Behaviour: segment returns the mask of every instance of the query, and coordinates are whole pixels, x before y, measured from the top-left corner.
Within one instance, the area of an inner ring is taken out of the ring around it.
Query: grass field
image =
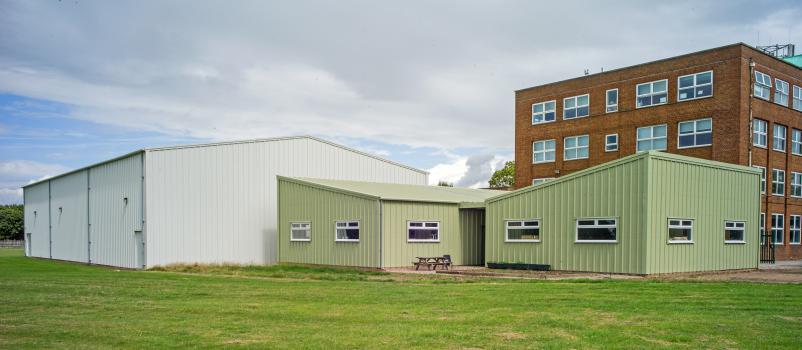
[[[413,277],[352,270],[285,266],[243,268],[221,267],[183,267],[168,271],[128,271],[24,258],[19,250],[0,250],[0,348],[21,349],[60,348],[185,348],[425,348],[429,349],[494,348],[637,348],[720,349],[745,348],[802,349],[802,289],[799,285],[646,281],[533,281]]]

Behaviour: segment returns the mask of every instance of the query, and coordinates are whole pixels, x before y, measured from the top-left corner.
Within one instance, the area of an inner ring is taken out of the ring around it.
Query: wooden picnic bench
[[[415,266],[415,270],[419,270],[420,266],[426,266],[428,271],[432,269],[436,270],[438,266],[440,266],[447,271],[451,265],[451,260],[450,255],[443,255],[445,256],[425,257],[416,257],[419,261],[413,261],[413,265]]]

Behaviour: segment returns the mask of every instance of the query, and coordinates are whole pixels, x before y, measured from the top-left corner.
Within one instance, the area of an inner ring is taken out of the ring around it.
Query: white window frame
[[[435,221],[411,220],[407,222],[407,242],[414,243],[439,243],[441,238],[440,231],[440,221]],[[412,223],[422,223],[422,226],[414,226],[414,229],[433,230],[437,230],[437,240],[427,239],[409,239],[409,230],[413,228]],[[431,223],[437,223],[437,228],[427,227],[426,225]]]
[[[802,173],[794,172],[790,172],[791,175],[789,180],[789,196],[795,198],[802,198]],[[795,188],[799,190],[800,195],[794,195],[794,191]]]
[[[791,128],[792,133],[791,134],[791,154],[798,155],[802,156],[802,130],[797,129],[795,128]]]
[[[583,94],[585,95],[580,95],[569,97],[563,99],[563,120],[569,120],[587,117],[590,115],[590,106],[589,108],[590,103],[589,94]],[[571,109],[573,109],[577,112],[574,117],[566,117],[566,111]],[[579,105],[578,101],[580,97],[587,97],[587,105]],[[587,111],[588,111],[586,115],[579,115],[578,111],[580,107],[587,107]],[[568,100],[574,100],[574,107],[568,108],[565,107]]]
[[[694,244],[694,219],[686,218],[675,218],[669,217],[667,221],[667,242],[670,244]],[[671,228],[685,229],[690,228],[689,240],[674,240],[670,238],[669,232]],[[679,221],[679,224],[672,224],[672,221]],[[685,224],[686,221],[690,221],[690,225]]]
[[[291,221],[289,227],[290,225],[290,242],[310,242],[312,237],[311,234],[311,221]],[[306,228],[296,228],[299,230],[304,230],[308,232],[308,238],[294,238],[293,232],[295,228],[293,226],[295,225],[306,225]]]
[[[531,111],[532,113],[531,118],[532,125],[544,124],[554,122],[557,120],[556,113],[556,100],[548,101],[537,103],[532,104]],[[546,114],[550,112],[554,113],[554,119],[549,121],[545,120]],[[535,107],[539,105],[543,105],[543,112],[535,112]],[[535,116],[538,114],[542,115],[542,121],[535,122]],[[545,107],[549,104],[552,104],[552,109],[548,109]]]
[[[644,152],[653,150],[656,151],[663,151],[667,150],[667,139],[668,133],[667,124],[658,124],[660,125],[655,125],[639,127],[636,130],[636,152]],[[653,146],[654,141],[659,139],[666,139],[666,147],[662,149],[656,149],[652,148],[648,150],[639,150],[639,141],[650,141]],[[654,136],[654,128],[663,126],[666,130],[665,136],[657,137]],[[650,137],[642,139],[640,139],[638,130],[643,129],[647,129],[645,128],[650,128]]]
[[[767,172],[766,168],[761,166],[753,165],[754,168],[756,168],[760,169],[762,173],[761,176],[761,194],[765,194],[767,190],[767,181],[766,183]]]
[[[617,112],[618,110],[619,93],[618,88],[613,88],[615,89],[610,89],[606,90],[605,95],[605,113],[610,113]],[[615,103],[611,104],[609,94],[614,91],[615,91],[616,96],[615,97]]]
[[[605,152],[614,152],[619,150],[619,137],[617,133],[613,133],[615,134],[609,134],[605,135]],[[608,139],[611,136],[615,136],[615,141],[614,143],[610,143]],[[614,148],[610,150],[610,146],[614,146]]]
[[[782,79],[775,78],[774,103],[787,107],[790,97],[790,84]]]
[[[520,223],[522,226],[514,226],[511,228],[518,229],[528,229],[535,228],[539,230],[538,237],[542,234],[542,229],[540,225],[540,219],[513,219],[509,220],[505,220],[505,242],[510,243],[537,243],[541,242],[541,238],[535,239],[510,239],[509,237],[510,223]],[[526,222],[536,222],[536,225],[525,225]]]
[[[771,92],[772,84],[770,76],[764,73],[755,70],[755,82],[753,88],[753,94],[755,97],[763,99],[769,101]],[[760,94],[757,93],[760,92]],[[765,91],[765,97],[764,93]]]
[[[532,146],[532,163],[534,164],[551,163],[556,161],[556,139],[550,139],[548,140],[543,140],[533,141]],[[535,145],[540,143],[544,144],[543,145],[543,151],[536,151],[536,147]],[[536,155],[541,153],[543,154],[544,160],[542,161],[536,161]],[[547,159],[547,156],[550,151],[552,154],[552,159],[550,160]],[[550,149],[546,148],[550,141],[553,147]]]
[[[787,149],[786,140],[787,142],[787,126],[780,124],[773,124],[772,141],[772,150],[785,153]],[[778,143],[783,148],[777,148]],[[778,129],[783,131],[781,133],[778,132]]]
[[[583,159],[588,159],[590,154],[589,153],[589,135],[580,135],[576,136],[570,136],[564,138],[563,149],[564,150],[563,155],[563,160],[566,161],[576,160]],[[577,153],[577,158],[567,158],[565,153],[569,150],[577,150],[576,155]],[[587,138],[588,144],[584,146],[579,146],[579,139],[583,137]],[[587,156],[579,157],[579,153],[578,150],[586,147],[587,151]],[[567,147],[566,145],[568,139],[575,139],[575,147]]]
[[[764,148],[768,148],[768,122],[764,120],[760,119],[753,119],[753,145],[757,147]],[[764,143],[758,143],[763,139]],[[762,126],[762,129],[758,127],[758,126]]]
[[[802,87],[795,85],[793,85],[792,91],[793,89],[791,108],[798,111],[802,111]]]
[[[659,80],[637,84],[635,94],[636,96],[635,101],[636,109],[645,108],[666,104],[668,103],[668,95],[669,87],[668,78]],[[665,82],[666,88],[664,92],[660,92],[660,94],[665,94],[665,102],[659,103],[654,103],[654,95],[659,94],[657,93],[654,92],[654,84],[655,84],[660,82]],[[651,103],[647,105],[638,106],[639,98],[649,96]],[[639,87],[644,85],[650,85],[650,92],[646,94],[638,94]]]
[[[533,187],[535,185],[541,184],[554,179],[555,178],[551,177],[549,178],[536,178],[532,179],[532,183]]]
[[[704,147],[708,147],[712,146],[713,138],[712,139],[713,129],[713,125],[712,118],[703,118],[701,119],[685,121],[678,122],[677,137],[677,149],[683,149]],[[680,146],[680,136],[687,136],[692,134],[694,137],[694,145],[688,146]],[[709,144],[696,144],[696,136],[708,133],[712,136]],[[701,121],[710,121],[710,131],[699,132],[697,125]],[[693,123],[693,131],[689,133],[682,133],[682,124]]]
[[[766,215],[765,211],[760,213],[759,222],[759,238],[760,244],[761,246],[765,244],[765,240],[766,224]]]
[[[798,215],[790,215],[789,222],[789,245],[800,245],[802,238],[802,216]]]
[[[725,237],[725,241],[724,239],[725,244],[745,244],[746,235],[746,222],[739,220],[728,220],[724,222]],[[742,240],[726,240],[726,231],[741,231]]]
[[[774,245],[784,245],[784,214],[772,213],[771,238]],[[780,240],[778,241],[774,238],[777,238],[775,231],[779,231],[780,235],[779,236]],[[781,220],[775,220],[774,217],[779,217]],[[774,223],[779,223],[781,226],[775,226]]]
[[[772,169],[772,192],[771,190],[773,196],[785,196],[785,178],[786,178],[785,174],[785,170],[774,168],[776,169]],[[775,185],[777,185],[777,188],[781,189],[781,193],[775,192]],[[777,174],[782,174],[782,181],[778,180]]]
[[[361,238],[361,225],[360,221],[356,220],[345,220],[341,221],[335,221],[335,242],[359,242]],[[360,238],[356,239],[340,239],[337,231],[341,229],[357,229]],[[340,228],[339,224],[345,224],[346,226]],[[348,226],[352,223],[356,223],[356,226]]]
[[[619,233],[617,227],[618,219],[611,217],[605,217],[603,218],[577,218],[575,221],[575,243],[595,243],[614,244],[618,243]],[[616,232],[615,236],[615,240],[580,240],[578,234],[580,228],[579,221],[594,221],[594,225],[582,225],[582,228],[615,228]],[[616,222],[612,225],[599,225],[598,222],[602,220],[610,220]]]
[[[681,76],[677,78],[677,101],[687,101],[706,98],[712,97],[714,93],[713,88],[714,75],[712,70],[701,72]],[[696,96],[696,89],[700,87],[709,86],[710,86],[710,95],[699,97]],[[697,83],[697,76],[706,73],[710,73],[710,83],[700,84]],[[684,88],[680,87],[680,80],[691,75],[693,78],[693,85]],[[680,98],[680,89],[694,89],[694,96],[689,98]]]

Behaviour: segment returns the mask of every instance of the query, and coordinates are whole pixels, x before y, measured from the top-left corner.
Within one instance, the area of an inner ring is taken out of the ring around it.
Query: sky
[[[514,90],[583,75],[584,70],[597,72],[739,42],[755,45],[794,43],[802,49],[802,1],[583,1],[334,1],[87,1],[83,0],[39,1],[1,0],[0,5],[0,204],[22,202],[21,185],[146,147],[296,135],[314,135],[431,172],[429,182],[447,181],[461,187],[483,187],[493,171],[514,157]]]

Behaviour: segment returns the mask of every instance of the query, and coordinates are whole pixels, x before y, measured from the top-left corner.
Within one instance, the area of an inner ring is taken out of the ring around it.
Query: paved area
[[[794,269],[802,269],[802,260],[793,260],[789,261],[778,261],[774,264],[760,264],[759,268],[762,270],[771,270]]]

